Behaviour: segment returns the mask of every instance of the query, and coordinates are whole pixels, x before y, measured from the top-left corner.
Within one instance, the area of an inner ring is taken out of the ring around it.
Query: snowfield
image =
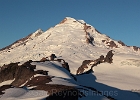
[[[0,51],[0,66],[3,66],[4,64],[8,64],[12,62],[20,62],[19,65],[21,65],[28,60],[39,61],[44,57],[48,57],[52,54],[55,54],[57,57],[57,59],[63,59],[68,63],[70,68],[70,72],[64,68],[63,68],[61,63],[56,61],[34,62],[30,63],[33,65],[37,65],[35,71],[39,70],[43,70],[48,71],[48,75],[52,77],[52,81],[45,84],[55,84],[62,85],[71,86],[75,87],[84,93],[87,96],[77,99],[80,100],[95,100],[110,100],[104,95],[113,97],[115,100],[140,100],[140,93],[137,91],[140,90],[140,50],[136,51],[131,47],[123,46],[116,41],[110,38],[104,34],[99,33],[94,27],[88,24],[85,24],[86,22],[82,20],[77,20],[73,18],[67,17],[66,16],[65,20],[55,26],[44,32],[40,29],[31,35],[24,41],[20,41],[14,44],[9,48]],[[1,95],[0,100],[45,100],[48,95],[47,91],[41,90],[30,90],[31,87],[18,88],[14,87],[15,88],[10,88],[5,90],[5,94]],[[77,69],[79,68],[84,60],[96,60],[102,55],[106,56],[107,52],[111,50],[114,50],[113,63],[109,64],[110,63],[102,63],[98,65],[93,67],[93,73],[77,75],[76,74]],[[0,86],[7,85],[11,84],[14,80],[9,80],[1,83],[0,82]],[[114,43],[118,46],[117,48],[108,46],[110,41],[114,41]],[[87,38],[93,38],[94,41],[88,44],[86,41]],[[33,77],[44,76],[39,74],[38,74]],[[89,28],[85,30],[85,25],[89,26]],[[102,93],[97,93],[98,90]],[[103,42],[104,39],[107,42]],[[74,76],[76,79],[75,81]],[[93,90],[96,89],[97,91]]]
[[[0,98],[0,100],[28,100],[26,99],[31,100],[41,100],[45,99],[48,95],[49,94],[45,91],[39,90],[29,90],[21,88],[11,88],[6,90],[4,95]]]

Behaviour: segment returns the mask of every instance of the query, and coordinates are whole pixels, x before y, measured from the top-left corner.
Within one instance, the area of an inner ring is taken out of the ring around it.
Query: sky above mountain
[[[117,40],[121,40],[128,45],[135,45],[140,47],[140,39],[139,41],[140,35],[140,1],[138,0],[86,0],[60,0],[62,1],[56,0],[0,0],[0,48],[4,47],[10,44],[19,39],[24,37],[40,28],[45,31],[49,28],[54,26],[57,24],[67,16],[72,17],[76,19],[81,19],[93,26],[100,32],[109,36],[113,39]]]

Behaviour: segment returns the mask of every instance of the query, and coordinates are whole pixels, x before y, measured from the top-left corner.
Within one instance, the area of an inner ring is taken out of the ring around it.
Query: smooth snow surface
[[[64,78],[71,79],[70,73],[65,69],[57,62],[55,61],[51,61],[53,62],[34,62],[30,64],[35,65],[36,65],[36,70],[43,70],[50,71],[47,73],[51,76],[55,76],[54,75],[58,77],[63,77]]]
[[[29,90],[22,88],[11,88],[6,90],[4,95],[0,98],[0,100],[41,100],[45,99],[48,95],[49,94],[45,91],[41,90]]]
[[[7,80],[9,81],[5,81],[1,83],[0,82],[0,86],[7,85],[11,84],[14,80]]]

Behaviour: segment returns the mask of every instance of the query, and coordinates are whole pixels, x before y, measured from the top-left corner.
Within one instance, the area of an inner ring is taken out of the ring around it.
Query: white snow
[[[11,80],[8,80],[1,83],[0,82],[0,87],[4,85],[10,85],[15,79]]]
[[[64,78],[60,78],[54,77],[56,78],[52,78],[52,82],[46,83],[49,84],[56,84],[70,86],[78,86],[76,85],[77,83],[73,80],[69,80]]]
[[[42,100],[46,98],[48,96],[49,96],[47,92],[42,90],[29,90],[22,88],[9,88],[11,89],[7,89],[5,92],[5,94],[3,94],[3,95],[0,99],[1,100],[28,100],[26,99],[31,100]]]
[[[100,56],[102,54],[104,54],[110,50],[112,48],[108,49],[107,45],[102,42],[102,40],[104,40],[111,41],[112,39],[103,34],[98,33],[93,26],[89,25],[92,27],[86,31],[90,33],[90,34],[94,39],[94,41],[95,47],[89,44],[89,46],[86,42],[86,40],[85,38],[86,34],[84,30],[84,25],[82,24],[78,21],[73,18],[67,17],[66,16],[67,20],[65,23],[56,25],[56,26],[44,32],[40,29],[31,35],[32,39],[29,39],[26,45],[22,45],[18,46],[13,49],[12,48],[9,50],[0,51],[0,57],[1,55],[0,62],[0,66],[4,65],[2,64],[7,64],[11,62],[18,62],[16,61],[23,62],[29,60],[39,60],[44,57],[50,56],[53,52],[54,53],[59,57],[60,56],[68,62],[71,67],[71,71],[75,74],[76,73],[75,70],[80,66],[82,61],[86,59],[93,59]],[[140,52],[137,52],[137,53],[132,50],[132,48],[124,47],[119,44],[116,42],[115,42],[120,48],[115,49],[116,52],[128,54],[140,55]],[[40,32],[42,34],[36,37],[35,36],[35,35]],[[76,64],[76,68],[75,66]]]
[[[108,42],[114,40],[103,34],[98,33],[94,27],[90,25],[92,27],[86,31],[89,32],[90,36],[94,38],[94,44],[95,46],[86,43],[86,37],[85,39],[86,34],[84,30],[84,26],[83,23],[86,23],[82,20],[78,20],[80,21],[75,20],[74,18],[66,17],[67,20],[63,23],[62,24],[58,24],[55,26],[44,32],[41,30],[39,30],[32,34],[31,39],[28,39],[28,42],[26,42],[26,45],[21,45],[17,44],[13,45],[14,49],[10,48],[11,49],[7,50],[0,51],[0,66],[13,62],[21,62],[21,64],[26,61],[29,60],[40,60],[41,58],[50,56],[53,52],[58,58],[62,58],[67,62],[68,62],[70,67],[71,73],[76,74],[77,69],[78,69],[84,60],[94,60],[100,57],[100,55],[104,55],[105,56],[109,50],[115,50],[115,53],[113,59],[113,63],[111,64],[104,63],[94,67],[93,70],[94,70],[94,74],[90,76],[86,75],[80,76],[76,78],[78,78],[78,82],[76,84],[73,78],[66,69],[62,68],[61,64],[55,61],[38,63],[39,62],[33,62],[32,65],[37,65],[37,70],[43,70],[50,71],[47,73],[51,76],[55,76],[55,77],[51,83],[52,84],[56,84],[54,83],[73,86],[77,86],[79,84],[90,86],[94,87],[100,90],[109,90],[107,91],[115,90],[119,91],[119,93],[118,100],[139,100],[140,98],[139,98],[134,94],[133,96],[130,91],[133,89],[140,89],[140,74],[139,76],[140,70],[140,51],[135,51],[131,48],[130,47],[122,46],[116,41],[114,42],[120,47],[118,48],[110,48],[107,46],[108,44],[103,43],[102,40],[106,40]],[[1,84],[9,84],[13,81],[8,81],[10,82],[0,83]],[[92,100],[92,96],[88,96],[88,100]],[[36,38],[36,35],[38,32],[40,33]],[[12,100],[13,96],[10,96],[11,100]],[[123,93],[126,97],[124,98]],[[26,92],[27,94],[31,92]],[[130,95],[126,98],[127,96],[125,95]],[[122,97],[124,99],[121,99],[121,95]],[[100,97],[99,100],[101,100],[102,99]],[[22,91],[26,91],[24,90],[19,90]],[[84,98],[79,99],[83,100]],[[94,80],[93,82],[90,80]],[[16,100],[14,96],[14,100]],[[18,100],[20,100],[18,96]],[[88,25],[90,24],[85,24]]]
[[[79,20],[77,21],[83,24],[87,23],[83,20]]]
[[[62,66],[58,63],[55,61],[50,62],[46,61],[47,62],[33,62],[30,64],[35,65],[36,65],[36,70],[43,70],[50,71],[47,73],[51,76],[55,76],[63,78],[71,79],[72,77],[71,78],[70,74],[66,69],[62,68]]]
[[[110,96],[118,100],[139,100],[140,98],[138,94],[133,92],[131,91],[133,90],[126,90],[129,88],[129,89],[131,88],[127,87],[127,86],[131,85],[129,83],[127,84],[128,83],[123,83],[119,84],[120,82],[124,82],[123,80],[119,78],[117,80],[116,76],[112,75],[114,76],[110,76],[107,72],[106,75],[104,71],[104,73],[99,73],[101,74],[97,75],[98,71],[97,73],[89,74],[85,74],[77,76],[77,82],[82,85],[85,86],[92,87],[96,89],[102,93],[102,94],[97,93],[96,95],[94,91],[93,93],[95,94],[92,94],[93,97],[94,95],[97,96],[103,95]],[[86,94],[89,96],[91,96],[89,92]],[[123,89],[120,89],[122,85],[123,85]],[[127,88],[127,89],[124,89],[126,85]],[[114,86],[117,84],[118,84],[118,86]],[[134,86],[133,83],[132,86]],[[91,100],[93,99],[88,99]],[[101,100],[103,99],[98,99]],[[86,98],[84,99],[86,100]],[[138,87],[138,84],[137,85]]]
[[[46,84],[57,84],[64,85],[73,86],[77,86],[76,83],[73,78],[67,70],[61,66],[61,64],[56,61],[47,61],[45,62],[34,62],[30,64],[35,65],[36,65],[36,70],[44,70],[48,71],[48,75],[50,76],[54,76],[53,77],[51,80],[53,81]],[[34,75],[34,77],[41,76],[45,76],[43,75],[38,74]]]

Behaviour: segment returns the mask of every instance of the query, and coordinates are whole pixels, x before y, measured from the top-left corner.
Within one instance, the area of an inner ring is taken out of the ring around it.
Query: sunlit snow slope
[[[116,41],[114,40],[104,34],[102,34],[93,27],[82,20],[77,20],[73,18],[67,17],[65,19],[60,22],[60,23],[44,32],[40,29],[26,37],[17,41],[11,45],[1,50],[0,51],[0,67],[4,64],[8,64],[12,62],[20,62],[22,63],[28,61],[28,60],[39,61],[41,58],[51,56],[49,55],[54,54],[58,57],[56,58],[61,58],[65,59],[65,61],[69,63],[70,69],[72,74],[76,74],[77,69],[78,69],[84,60],[93,60],[98,59],[100,55],[104,55],[105,56],[108,51],[113,50],[114,50],[113,62],[112,64],[104,63],[101,64],[93,68],[94,74],[90,76],[86,75],[82,76],[83,78],[77,75],[77,79],[79,79],[76,84],[80,84],[84,85],[87,84],[87,86],[98,87],[99,90],[103,90],[104,91],[110,89],[116,90],[116,87],[120,93],[121,96],[127,89],[128,91],[140,89],[140,74],[139,76],[140,70],[140,48],[133,46],[128,46],[123,43],[124,42]],[[92,79],[93,78],[93,83],[99,83],[97,84],[89,84],[85,83],[85,79],[86,80],[88,81]],[[45,65],[43,64],[39,64],[40,68]],[[122,100],[120,95],[118,99],[118,100]],[[55,80],[57,83],[59,79],[56,78]],[[128,98],[130,99],[125,99],[128,100],[133,100],[132,99]],[[93,77],[94,75],[95,77],[94,79]],[[88,76],[89,80],[87,79]],[[134,99],[137,100],[139,99]]]
[[[36,33],[31,34],[26,38],[19,41],[15,43],[9,48],[0,51],[0,65],[6,64],[12,62],[32,60],[39,60],[43,57],[49,56],[49,55],[53,53],[57,55],[58,57],[62,57],[67,61],[68,61],[72,68],[72,72],[74,73],[75,69],[77,69],[83,60],[88,59],[95,59],[101,55],[102,54],[106,54],[112,47],[109,47],[107,42],[112,41],[113,41],[117,44],[118,48],[113,47],[117,54],[118,53],[140,55],[140,51],[134,51],[131,47],[123,46],[116,41],[115,41],[111,39],[107,36],[98,32],[94,27],[88,24],[87,24],[83,21],[79,20],[79,21],[69,17],[66,17],[62,22],[44,32],[40,29],[35,32]],[[93,41],[92,40],[93,45],[89,44],[86,42],[86,38],[90,38],[92,37]],[[106,42],[101,42],[104,40]]]

